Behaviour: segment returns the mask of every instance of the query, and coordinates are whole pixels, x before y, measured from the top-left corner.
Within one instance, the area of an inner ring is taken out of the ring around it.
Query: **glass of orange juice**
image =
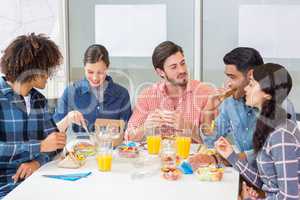
[[[112,163],[112,153],[105,152],[107,153],[101,153],[97,154],[97,157],[98,169],[103,172],[107,172],[111,171]]]
[[[108,137],[102,137],[97,148],[96,161],[97,159],[98,169],[103,172],[107,172],[111,171],[112,165],[112,139]]]
[[[146,127],[145,133],[147,140],[146,138],[148,150],[149,155],[150,154],[155,155],[159,154],[160,150],[161,142],[161,136],[158,131],[159,130],[154,127]]]
[[[180,158],[185,159],[189,156],[190,151],[192,130],[190,129],[183,129],[182,132],[177,133],[176,139],[175,144],[176,142],[176,146],[177,154]]]

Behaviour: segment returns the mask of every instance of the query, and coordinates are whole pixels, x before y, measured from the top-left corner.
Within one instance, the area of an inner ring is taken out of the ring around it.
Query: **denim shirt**
[[[123,87],[113,82],[112,78],[107,75],[106,80],[108,83],[107,87],[104,92],[104,100],[100,102],[95,95],[92,90],[87,79],[77,81],[65,89],[65,90],[62,96],[59,100],[54,114],[54,119],[57,123],[64,118],[70,111],[76,110],[82,113],[87,122],[88,127],[90,131],[94,131],[94,124],[95,120],[99,118],[108,119],[122,119],[127,123],[132,113],[130,99],[128,91]],[[85,131],[77,125],[73,124],[73,132],[80,132]]]
[[[256,124],[256,120],[258,112],[254,109],[246,105],[244,99],[237,100],[233,98],[229,98],[222,103],[220,107],[220,112],[218,116],[215,121],[215,130],[213,136],[204,138],[209,145],[213,145],[213,142],[218,138],[222,136],[225,137],[229,137],[235,144],[238,149],[243,152],[249,150],[253,149],[252,140],[253,135]]]
[[[245,152],[247,156],[248,162],[255,161],[255,158],[253,152],[253,136],[256,126],[256,121],[259,114],[257,109],[247,106],[245,102],[244,98],[238,99],[230,98],[226,99],[221,105],[220,108],[220,112],[218,116],[215,121],[215,128],[213,136],[205,136],[204,141],[209,147],[213,147],[216,140],[221,136],[229,138],[234,144],[240,152]],[[287,99],[282,105],[290,116],[293,121],[296,119],[294,109],[292,103]]]

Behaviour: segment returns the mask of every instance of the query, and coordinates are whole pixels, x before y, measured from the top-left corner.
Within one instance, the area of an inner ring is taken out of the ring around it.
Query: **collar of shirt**
[[[111,96],[115,96],[115,97],[119,96],[119,91],[115,89],[115,85],[111,77],[107,75],[105,79],[108,83],[107,87],[104,92],[105,97],[106,95]],[[83,95],[87,93],[92,93],[92,88],[91,88],[89,83],[87,79],[85,77],[81,83],[81,88],[80,86],[81,94]]]
[[[96,97],[98,101],[98,102],[102,103],[104,99],[104,93],[108,85],[108,82],[105,80],[100,86],[91,88],[91,89],[93,93]]]
[[[25,102],[24,98],[20,95],[14,92],[14,91],[11,87],[6,81],[6,78],[4,77],[0,77],[0,91],[9,101],[13,103],[22,110],[24,110]],[[31,95],[31,100],[30,102],[34,104],[34,108],[40,107],[44,107],[46,103],[46,100],[43,95],[34,88],[32,88],[29,93],[30,97]]]
[[[0,77],[0,89],[1,93],[5,96],[9,93],[13,92],[12,88],[7,84],[5,77]]]
[[[10,95],[14,97],[21,96],[14,92],[14,91],[11,87],[6,81],[6,78],[4,77],[0,77],[0,92],[5,96],[9,97]],[[34,88],[32,88],[29,93],[29,95],[30,95],[32,99],[37,99],[44,98],[44,96]]]

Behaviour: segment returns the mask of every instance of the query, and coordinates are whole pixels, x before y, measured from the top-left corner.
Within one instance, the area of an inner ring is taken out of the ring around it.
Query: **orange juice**
[[[148,152],[150,154],[158,154],[160,150],[161,140],[161,136],[159,135],[154,135],[150,136],[147,136],[147,140]]]
[[[112,155],[110,154],[106,154],[102,155],[97,155],[97,159],[98,167],[99,170],[104,172],[111,171],[112,159]]]
[[[189,155],[191,142],[191,138],[190,137],[178,136],[177,135],[176,139],[177,155],[181,158],[186,159]]]

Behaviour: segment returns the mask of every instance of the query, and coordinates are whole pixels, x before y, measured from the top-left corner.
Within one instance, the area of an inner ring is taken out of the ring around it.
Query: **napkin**
[[[93,172],[89,172],[85,173],[78,173],[72,174],[56,175],[41,175],[44,177],[57,179],[69,181],[74,181],[78,180],[82,178],[84,178],[90,175]]]
[[[185,174],[193,174],[193,170],[191,165],[189,165],[191,164],[185,161],[184,161],[178,166],[179,170],[180,170]]]

